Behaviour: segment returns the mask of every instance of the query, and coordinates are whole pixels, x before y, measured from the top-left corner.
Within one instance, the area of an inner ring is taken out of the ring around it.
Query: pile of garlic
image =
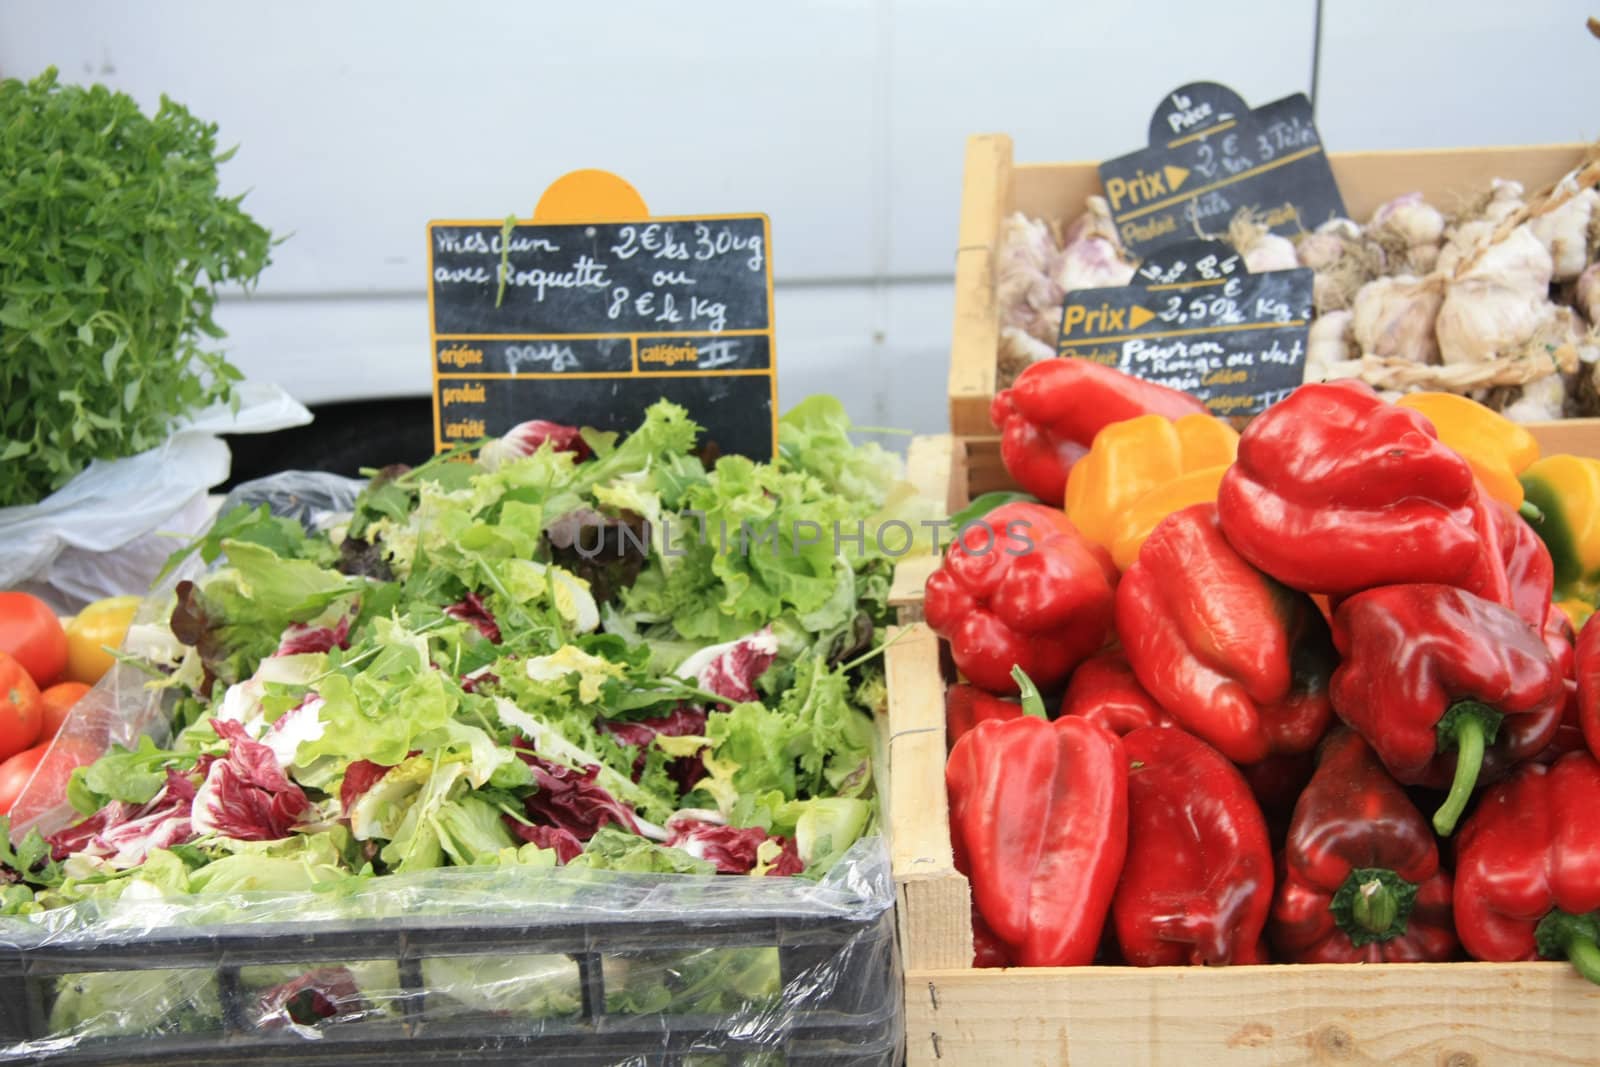
[[[1004,388],[1030,363],[1054,356],[1067,293],[1073,290],[1122,286],[1132,281],[1136,262],[1122,246],[1105,199],[1091,195],[1085,213],[1059,233],[1055,225],[1017,213],[1004,220],[995,272],[996,297],[1000,313],[1000,340],[998,356],[999,388]]]
[[[1440,389],[1472,396],[1523,422],[1600,413],[1595,374],[1600,370],[1600,216],[1600,170],[1591,165],[1572,172],[1548,192],[1529,198],[1519,183],[1499,180],[1476,202],[1452,218],[1413,193],[1384,204],[1363,228],[1346,219],[1333,220],[1297,241],[1301,262],[1316,272],[1314,298],[1318,315],[1309,332],[1306,381],[1357,376],[1391,395],[1422,389]]]
[[[1600,162],[1589,162],[1544,192],[1530,197],[1518,182],[1497,180],[1478,200],[1452,216],[1413,192],[1384,203],[1364,225],[1337,218],[1292,241],[1272,234],[1246,212],[1233,220],[1227,236],[1253,272],[1306,266],[1314,271],[1315,317],[1309,332],[1305,381],[1359,376],[1390,396],[1417,390],[1445,390],[1471,396],[1523,422],[1600,413],[1600,175]],[[995,275],[1000,314],[999,379],[1002,388],[1032,361],[1053,356],[1066,293],[1074,289],[1128,284],[1137,262],[1121,245],[1104,199],[1091,196],[1085,213],[1058,237],[1051,225],[1016,213],[1005,221]]]

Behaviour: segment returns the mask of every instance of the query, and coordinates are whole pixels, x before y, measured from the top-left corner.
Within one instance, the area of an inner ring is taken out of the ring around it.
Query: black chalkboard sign
[[[1151,119],[1147,148],[1102,163],[1099,170],[1108,203],[1124,245],[1141,257],[1173,241],[1223,236],[1238,211],[1251,208],[1274,233],[1290,235],[1309,230],[1346,212],[1313,121],[1310,103],[1304,94],[1296,94],[1251,111],[1236,92],[1220,84],[1199,81],[1167,94]]]
[[[1308,327],[1311,318],[1313,271],[1303,268],[1250,275],[1240,255],[1221,242],[1191,241],[1170,245],[1144,262],[1129,286],[1075,291],[1067,295],[1057,355],[1090,359],[1195,395],[1219,416],[1256,414],[1289,394],[1303,379]]]
[[[772,459],[776,445],[776,386],[771,298],[770,225],[764,214],[596,223],[527,223],[507,227],[500,221],[435,221],[428,225],[431,326],[435,390],[435,446],[442,450],[462,441],[501,434],[523,421],[537,418],[623,433],[638,425],[647,406],[662,397],[682,404],[705,430],[702,443],[759,460]]]

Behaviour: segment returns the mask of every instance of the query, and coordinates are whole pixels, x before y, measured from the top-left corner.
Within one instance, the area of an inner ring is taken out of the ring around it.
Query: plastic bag
[[[552,1056],[571,1064],[893,1064],[901,1054],[903,1023],[889,856],[881,836],[859,840],[821,879],[639,874],[568,867],[463,867],[370,878],[348,876],[318,892],[159,893],[151,887],[23,917],[0,918],[0,1061],[174,1063],[270,1054],[273,1062],[341,1064],[524,1063]],[[169,711],[138,669],[120,663],[75,707],[12,812],[14,840],[32,827],[48,833],[78,818],[61,792],[71,768],[144,733],[165,742]],[[313,529],[340,520],[364,483],[330,474],[290,472],[237,487],[222,508],[260,503]],[[130,649],[169,606],[173,587],[204,569],[195,555],[149,593],[123,646]]]
[[[218,434],[258,433],[307,425],[312,415],[275,385],[244,383],[239,386],[240,408],[236,414],[226,405],[214,405],[180,422],[165,443],[144,453],[115,460],[96,460],[64,487],[35,505],[0,509],[0,541],[8,550],[0,559],[0,588],[22,588],[39,596],[61,613],[73,613],[91,601],[114,595],[145,592],[180,538],[191,537],[206,528],[213,513],[206,491],[228,478],[232,456]]]

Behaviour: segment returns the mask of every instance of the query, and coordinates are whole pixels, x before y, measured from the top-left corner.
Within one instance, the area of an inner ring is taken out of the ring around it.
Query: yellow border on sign
[[[637,371],[637,352],[640,339],[670,338],[676,336],[708,336],[705,331],[660,333],[598,333],[547,335],[473,334],[442,334],[435,332],[433,228],[438,227],[503,227],[505,219],[434,219],[426,223],[427,249],[427,282],[434,435],[436,454],[449,448],[442,438],[442,409],[441,380],[467,378],[511,379],[650,378],[741,376],[746,377],[765,376],[770,379],[771,413],[771,453],[774,461],[778,456],[779,400],[777,386],[776,315],[772,261],[771,223],[768,214],[757,212],[546,222],[535,219],[517,219],[515,226],[567,226],[707,222],[757,218],[761,220],[768,315],[767,328],[728,330],[711,336],[766,336],[770,345],[767,368],[736,370],[687,371]],[[525,375],[440,373],[438,363],[439,341],[476,340],[516,341],[572,339],[589,340],[610,338],[629,340],[634,352],[634,369],[626,372],[560,373],[530,374]]]
[[[1232,128],[1237,125],[1237,120],[1231,119],[1220,124],[1180,138],[1167,142],[1167,148],[1174,148]]]
[[[1120,216],[1119,223],[1134,219],[1169,206],[1189,200],[1211,191],[1236,183],[1321,152],[1321,146],[1317,145],[1277,159],[1228,178],[1149,204]]]
[[[1306,325],[1306,320],[1291,320],[1282,322],[1255,323],[1235,325],[1225,325],[1168,331],[1102,336],[1087,336],[1082,338],[1063,339],[1058,346],[1058,350],[1081,345],[1141,339],[1153,339],[1188,336],[1226,332],[1240,332],[1264,329],[1273,329]]]

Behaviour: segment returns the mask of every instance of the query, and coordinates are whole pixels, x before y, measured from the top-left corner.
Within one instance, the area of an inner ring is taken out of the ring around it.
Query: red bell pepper
[[[1258,763],[1242,765],[1240,769],[1260,807],[1268,828],[1269,838],[1275,848],[1280,847],[1285,840],[1296,803],[1315,770],[1316,760],[1314,751],[1272,756]]]
[[[952,834],[959,867],[968,875],[976,908],[989,929],[1008,946],[1015,962],[1024,966],[1068,966],[1092,963],[1126,850],[1128,814],[1127,761],[1119,738],[1081,716],[1048,721],[1038,692],[1018,670],[1025,714],[1018,719],[982,722],[959,740],[945,768]]]
[[[1131,768],[1128,774],[1129,822],[1127,857],[1112,908],[1118,942],[1126,962],[1138,966],[1197,964],[1219,965],[1266,962],[1261,939],[1273,895],[1273,859],[1261,814],[1240,772],[1213,748],[1183,730],[1148,726],[1128,734],[1122,741]]]
[[[1476,483],[1467,462],[1438,440],[1434,427],[1418,412],[1386,403],[1368,386],[1352,379],[1303,386],[1253,420],[1241,435],[1237,461],[1222,479],[1217,502],[1222,531],[1243,558],[1289,587],[1311,593],[1344,594],[1399,582],[1468,583],[1483,566]]]
[[[1086,540],[1059,510],[1032,503],[1013,503],[1001,506],[968,527],[948,548],[943,563],[926,582],[924,612],[926,623],[949,642],[957,669],[972,683],[994,694],[1016,694],[1012,668],[1019,665],[1037,684],[1048,689],[1061,684],[1080,661],[1104,645],[1112,620],[1117,571],[1107,550]]]
[[[1116,620],[1126,656],[1139,681],[1180,724],[1238,763],[1258,762],[1272,755],[1312,751],[1332,718],[1327,686],[1334,662],[1327,624],[1309,597],[1286,588],[1247,563],[1225,540],[1218,525],[1215,504],[1193,505],[1168,517],[1154,531],[1123,578],[1117,591]]]
[[[1357,732],[1340,728],[1324,742],[1316,772],[1297,803],[1288,836],[1269,930],[1275,948],[1288,962],[1325,963],[1446,961],[1455,953],[1456,943],[1451,911],[1452,889],[1449,874],[1441,868],[1438,848],[1430,826]]]
[[[1439,835],[1451,834],[1478,781],[1487,781],[1545,749],[1558,729],[1566,696],[1563,677],[1540,635],[1508,608],[1451,586],[1416,584],[1371,589],[1346,599],[1336,610],[1332,635],[1343,661],[1332,677],[1333,706],[1341,718],[1362,734],[1394,777],[1404,784],[1449,789],[1449,795],[1432,820]]]
[[[1593,816],[1600,808],[1600,763],[1586,753],[1572,753],[1551,766],[1530,763],[1519,768],[1509,779],[1489,789],[1459,835],[1454,903],[1457,931],[1467,952],[1477,960],[1520,961],[1541,957],[1570,959],[1585,978],[1600,984],[1600,825]]]
[[[979,723],[993,719],[1006,720],[1020,717],[1024,711],[1017,701],[998,697],[969,684],[952,684],[946,690],[946,720],[947,754],[957,741]]]
[[[1097,433],[1109,424],[1151,413],[1173,419],[1184,415],[1208,413],[1203,403],[1186,393],[1083,359],[1062,358],[1039,361],[1023,371],[1010,389],[1001,391],[991,403],[991,420],[1001,435],[1001,458],[1016,483],[1045,503],[1061,506],[1071,466],[1087,452]]]
[[[1139,683],[1121,650],[1109,650],[1088,658],[1074,671],[1062,699],[1059,714],[1081,716],[1096,722],[1118,736],[1123,736],[1135,729],[1156,725],[1176,725],[1174,721]]]
[[[1595,613],[1585,623],[1576,642],[1573,671],[1576,685],[1577,722],[1590,754],[1600,756],[1600,613]]]
[[[1005,968],[1013,965],[1010,948],[996,936],[984,921],[974,904],[972,911],[972,918],[974,945],[974,958],[972,966],[976,968]]]

